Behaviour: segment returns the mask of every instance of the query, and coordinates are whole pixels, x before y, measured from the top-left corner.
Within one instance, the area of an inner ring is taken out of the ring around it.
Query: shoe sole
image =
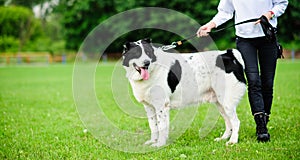
[[[257,135],[257,140],[260,142],[266,142],[270,141],[270,134],[268,133],[264,133],[266,134],[261,134]]]

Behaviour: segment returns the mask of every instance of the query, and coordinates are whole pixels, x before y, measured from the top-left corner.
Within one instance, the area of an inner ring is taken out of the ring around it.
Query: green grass
[[[255,126],[246,95],[241,102],[237,111],[241,123],[239,143],[232,146],[225,146],[225,142],[213,142],[214,138],[221,135],[224,130],[223,121],[220,117],[212,132],[203,138],[199,138],[199,130],[208,109],[214,106],[208,105],[200,106],[194,120],[185,133],[168,146],[157,151],[145,153],[130,153],[114,150],[102,143],[102,139],[97,139],[90,132],[84,133],[84,126],[77,111],[72,92],[72,79],[73,65],[27,66],[9,66],[0,68],[0,159],[296,159],[300,157],[300,138],[299,134],[300,128],[300,85],[300,61],[280,60],[278,66],[276,75],[274,101],[269,129],[271,136],[271,143],[257,143],[255,136]],[[112,97],[111,86],[110,82],[114,64],[108,63],[100,66],[96,72],[95,86],[98,100],[102,105],[105,113],[117,127],[135,132],[148,131],[146,119],[138,119],[125,114],[120,110]],[[172,112],[173,117],[177,112]]]

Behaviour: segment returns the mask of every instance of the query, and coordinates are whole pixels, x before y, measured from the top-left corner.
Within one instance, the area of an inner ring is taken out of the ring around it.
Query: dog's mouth
[[[143,80],[148,80],[150,76],[148,70],[149,65],[141,67],[140,67],[134,63],[133,64],[133,65],[136,70],[137,71],[138,71],[140,75],[141,75]]]

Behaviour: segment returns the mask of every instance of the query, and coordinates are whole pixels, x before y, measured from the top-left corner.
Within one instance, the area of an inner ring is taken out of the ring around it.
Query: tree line
[[[112,16],[127,10],[140,7],[159,7],[171,9],[182,13],[192,18],[200,24],[204,24],[210,20],[217,12],[217,7],[219,0],[204,1],[194,0],[174,0],[170,1],[160,0],[137,1],[129,0],[127,1],[115,0],[33,0],[29,1],[21,0],[0,0],[0,52],[38,51],[45,51],[53,53],[59,53],[67,51],[77,51],[87,35],[99,24]],[[283,16],[279,17],[278,34],[280,41],[286,49],[300,49],[300,4],[295,0],[290,0],[287,10]],[[107,52],[121,52],[123,43],[127,40],[135,40],[147,37],[152,38],[154,42],[167,44],[182,38],[175,34],[166,31],[147,28],[128,33],[119,38],[107,48]],[[215,34],[212,37],[216,43],[219,49],[223,49],[235,46],[235,38],[234,29],[232,28],[221,33]],[[35,17],[33,9],[39,8],[40,12],[39,17]],[[178,22],[175,27],[184,27],[186,24]],[[190,50],[191,46],[186,44],[182,49]],[[230,21],[220,27],[225,27],[234,23]],[[197,30],[191,30],[189,34],[194,34]],[[122,28],[121,24],[114,29]]]

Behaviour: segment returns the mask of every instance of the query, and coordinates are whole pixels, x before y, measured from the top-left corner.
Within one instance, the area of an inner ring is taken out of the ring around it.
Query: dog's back
[[[171,66],[168,74],[170,75],[167,79],[171,91],[170,98],[170,106],[173,108],[178,108],[183,107],[189,105],[196,105],[200,103],[207,102],[217,102],[217,97],[216,92],[224,92],[222,93],[218,93],[219,97],[223,97],[223,94],[225,94],[225,84],[230,83],[228,87],[232,87],[233,91],[235,86],[242,86],[241,90],[244,91],[246,81],[245,80],[243,72],[243,68],[244,64],[237,50],[228,50],[226,51],[213,51],[194,53],[177,54],[163,53],[159,54],[165,54],[162,59],[161,63],[169,61],[165,59],[169,59],[171,61]]]

